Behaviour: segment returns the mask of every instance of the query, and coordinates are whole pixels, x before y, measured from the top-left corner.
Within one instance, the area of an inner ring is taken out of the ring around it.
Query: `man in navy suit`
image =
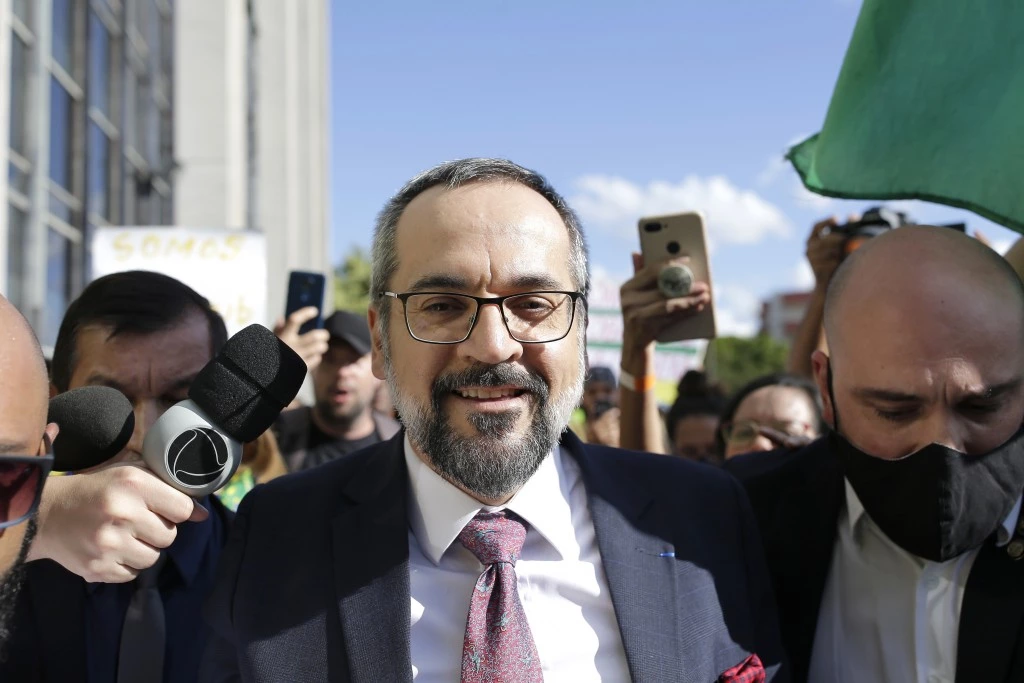
[[[395,438],[314,470],[286,477],[255,489],[241,504],[206,613],[218,637],[206,654],[201,681],[538,681],[542,680],[733,681],[783,680],[775,607],[750,507],[739,485],[725,473],[676,459],[583,444],[565,428],[582,394],[589,278],[585,246],[578,218],[541,176],[504,160],[469,159],[441,165],[414,178],[383,208],[374,234],[371,319],[373,372],[387,383],[406,428]],[[671,311],[688,303],[659,301]]]

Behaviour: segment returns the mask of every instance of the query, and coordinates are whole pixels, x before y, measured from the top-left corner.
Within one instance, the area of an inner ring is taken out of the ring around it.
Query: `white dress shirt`
[[[932,562],[910,554],[891,541],[866,513],[851,485],[846,481],[846,507],[840,516],[831,568],[823,596],[809,670],[809,683],[954,683],[960,612],[968,576],[978,551],[973,550],[945,562]],[[1020,498],[997,532],[997,542],[1002,546],[1010,541],[1022,506]]]
[[[484,566],[456,539],[460,531],[481,510],[510,509],[530,524],[521,555],[515,566],[519,592],[542,665],[545,682],[629,681],[629,674],[621,638],[597,544],[584,486],[577,463],[557,446],[534,475],[507,504],[498,508],[486,507],[436,474],[416,455],[406,437],[405,454],[409,475],[409,533],[411,605],[411,649],[414,678],[421,683],[456,683],[460,678],[463,643],[471,594]]]

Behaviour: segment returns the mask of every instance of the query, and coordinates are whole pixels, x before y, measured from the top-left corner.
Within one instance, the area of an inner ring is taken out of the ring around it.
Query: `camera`
[[[846,237],[843,244],[843,254],[844,258],[861,246],[869,239],[890,230],[913,223],[907,214],[882,207],[872,207],[865,211],[860,220],[833,227],[830,232],[842,234]]]
[[[590,419],[596,420],[597,419],[616,406],[612,401],[606,400],[599,400],[594,403],[593,411]]]

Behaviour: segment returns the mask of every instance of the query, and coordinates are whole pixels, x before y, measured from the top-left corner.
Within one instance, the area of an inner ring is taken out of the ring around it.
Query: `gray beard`
[[[37,528],[36,520],[34,516],[25,523],[28,524],[19,556],[10,570],[0,578],[0,661],[4,661],[6,657],[5,646],[10,634],[17,603],[17,598],[25,579],[25,564],[30,545],[36,534]]]
[[[551,397],[548,385],[540,376],[515,365],[474,366],[461,372],[440,375],[431,386],[432,399],[429,406],[421,406],[408,399],[400,390],[390,360],[388,344],[385,337],[383,347],[387,380],[393,399],[411,442],[428,458],[433,469],[445,479],[482,499],[501,500],[515,493],[529,480],[556,445],[583,393],[583,365],[581,361],[577,381],[560,396]],[[533,419],[525,434],[517,438],[513,434],[523,411],[518,409],[499,413],[468,413],[467,420],[477,433],[466,437],[456,431],[443,407],[443,401],[449,398],[453,390],[465,386],[499,386],[513,384],[525,388],[533,404]]]

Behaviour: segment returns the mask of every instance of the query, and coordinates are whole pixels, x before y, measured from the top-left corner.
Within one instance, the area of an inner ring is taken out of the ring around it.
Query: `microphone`
[[[116,389],[103,386],[86,386],[62,393],[50,400],[47,421],[58,423],[59,433],[53,444],[54,471],[71,471],[87,469],[99,465],[118,454],[131,439],[135,425],[133,407],[126,397]]]
[[[302,385],[307,369],[304,360],[267,328],[254,323],[231,337],[219,354],[202,369],[192,383],[187,399],[169,408],[147,432],[143,445],[143,458],[149,469],[171,486],[193,497],[202,497],[219,489],[232,477],[241,460],[243,443],[253,441],[271,426],[283,409],[294,399]]]

